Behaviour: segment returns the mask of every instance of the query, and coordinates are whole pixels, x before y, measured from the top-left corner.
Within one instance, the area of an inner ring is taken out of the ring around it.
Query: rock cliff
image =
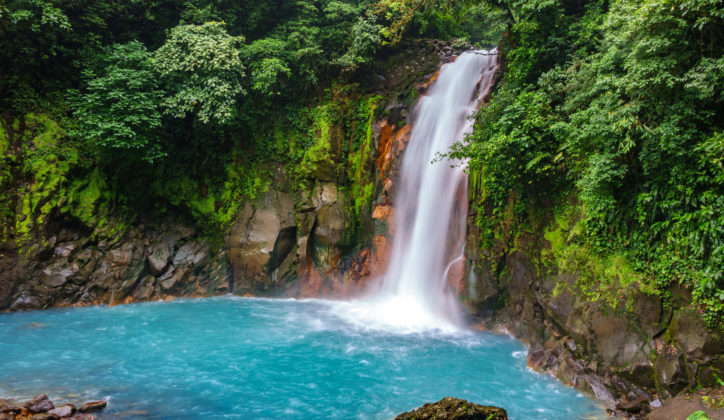
[[[476,215],[471,213],[467,255],[465,301],[483,328],[505,331],[529,343],[528,364],[537,370],[552,374],[564,382],[606,402],[611,411],[627,415],[639,415],[661,405],[661,400],[701,387],[717,387],[724,364],[722,355],[723,337],[721,331],[708,331],[700,314],[690,307],[691,298],[689,291],[678,288],[670,291],[670,299],[647,293],[635,284],[625,285],[624,270],[609,266],[599,273],[591,263],[597,257],[581,252],[576,255],[577,263],[573,264],[556,251],[575,236],[575,226],[564,219],[546,219],[535,229],[515,235],[504,234],[486,247],[480,244],[480,233],[474,222]],[[595,283],[606,281],[606,277],[612,277],[618,294],[608,298]]]

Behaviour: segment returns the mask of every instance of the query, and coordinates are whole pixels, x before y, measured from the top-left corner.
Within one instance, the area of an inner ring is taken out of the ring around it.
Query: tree
[[[291,73],[287,60],[287,56],[286,52],[287,48],[286,43],[282,40],[270,37],[258,40],[249,45],[244,48],[243,53],[244,59],[250,71],[251,89],[266,96],[278,95],[283,84],[289,77]]]
[[[91,150],[103,153],[118,151],[137,153],[141,160],[151,161],[163,155],[158,140],[158,131],[161,126],[162,119],[160,107],[163,94],[158,85],[158,78],[153,66],[151,55],[140,42],[135,41],[130,43],[108,47],[104,53],[100,55],[97,70],[88,69],[83,72],[85,87],[84,91],[71,90],[69,95],[74,115],[78,120],[78,127],[72,134],[91,145]]]
[[[209,22],[202,25],[181,25],[171,29],[168,39],[154,54],[155,66],[163,81],[167,95],[163,102],[165,114],[178,118],[190,117],[205,124],[229,125],[238,115],[238,99],[246,93],[241,83],[245,75],[240,53],[243,40],[241,36],[234,37],[227,34],[224,22]]]

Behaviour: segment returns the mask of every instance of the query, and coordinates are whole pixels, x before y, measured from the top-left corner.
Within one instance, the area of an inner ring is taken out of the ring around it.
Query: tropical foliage
[[[493,241],[513,218],[517,229],[531,228],[542,214],[576,202],[581,214],[576,246],[601,256],[624,256],[647,283],[663,294],[676,283],[692,291],[698,305],[713,324],[724,314],[724,137],[722,126],[724,71],[724,6],[721,0],[231,0],[148,0],[8,0],[0,3],[0,183],[3,236],[13,236],[6,226],[28,226],[26,211],[46,215],[52,202],[62,211],[72,203],[88,203],[78,217],[88,221],[94,208],[124,213],[173,212],[194,218],[198,223],[222,230],[234,216],[234,204],[258,195],[268,183],[263,165],[270,160],[287,164],[299,188],[320,173],[342,177],[350,184],[358,214],[368,204],[372,182],[360,171],[372,146],[370,122],[376,109],[374,96],[358,97],[350,91],[379,54],[389,48],[404,48],[406,38],[431,37],[489,45],[499,43],[504,72],[488,105],[478,112],[475,132],[450,154],[469,158],[484,237]],[[357,150],[346,144],[336,162],[350,162],[352,170],[334,166],[331,125],[339,126]],[[42,141],[41,128],[54,133],[52,141]],[[342,109],[354,120],[342,122]]]

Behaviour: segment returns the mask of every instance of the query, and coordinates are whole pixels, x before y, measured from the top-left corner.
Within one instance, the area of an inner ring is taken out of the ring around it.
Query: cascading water
[[[366,323],[398,326],[408,330],[440,329],[445,330],[456,329],[461,323],[461,315],[455,290],[449,285],[448,276],[451,266],[462,263],[465,238],[467,205],[467,176],[464,171],[464,162],[436,161],[439,154],[446,153],[455,142],[462,140],[472,127],[469,117],[492,88],[493,77],[497,68],[497,56],[494,51],[473,51],[464,53],[453,62],[443,66],[438,77],[417,105],[410,139],[403,158],[394,206],[394,237],[388,270],[382,279],[378,294],[372,298],[370,306],[355,306],[352,315]]]

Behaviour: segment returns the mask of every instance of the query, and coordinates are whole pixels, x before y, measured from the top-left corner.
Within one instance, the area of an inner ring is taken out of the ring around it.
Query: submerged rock
[[[446,397],[435,403],[428,403],[415,410],[398,415],[394,420],[416,420],[435,419],[458,420],[507,420],[507,412],[502,408],[475,404],[462,399]]]

